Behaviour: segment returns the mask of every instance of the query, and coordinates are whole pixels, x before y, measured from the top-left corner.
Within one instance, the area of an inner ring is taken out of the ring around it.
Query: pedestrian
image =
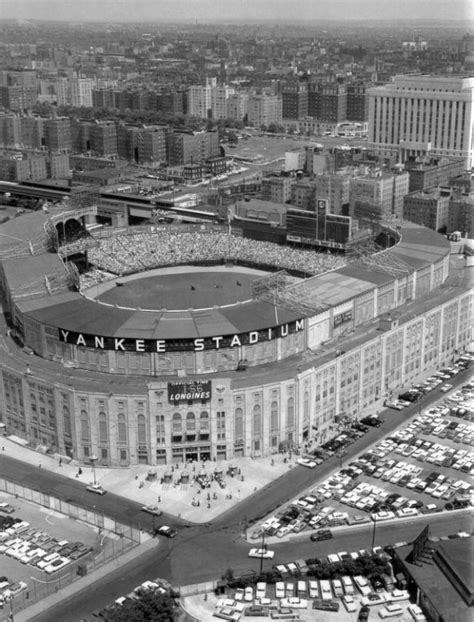
[[[59,458],[59,465],[61,468],[62,464],[62,458]]]
[[[39,468],[42,468],[42,464],[40,462],[39,464]]]
[[[2,451],[5,451],[5,447],[3,445],[2,447]]]
[[[78,470],[78,475],[82,475],[82,469],[80,466]]]
[[[161,496],[158,496],[158,503],[161,503]]]

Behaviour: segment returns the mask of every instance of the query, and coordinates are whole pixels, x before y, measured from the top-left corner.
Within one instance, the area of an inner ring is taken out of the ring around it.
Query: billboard
[[[199,401],[211,399],[211,380],[202,381],[196,380],[197,381],[183,382],[168,382],[168,402],[175,404],[182,402]]]

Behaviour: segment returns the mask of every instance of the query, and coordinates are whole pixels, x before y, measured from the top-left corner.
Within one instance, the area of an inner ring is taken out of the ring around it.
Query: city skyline
[[[106,0],[102,2],[95,0],[83,0],[81,4],[68,0],[3,0],[0,17],[6,19],[59,21],[136,22],[144,21],[221,22],[240,20],[278,22],[283,20],[293,22],[332,21],[391,20],[395,21],[418,20],[436,21],[440,19],[465,20],[468,26],[474,17],[474,8],[469,0],[401,0],[395,4],[389,0],[339,0],[335,2],[324,0],[316,4],[310,0],[297,0],[298,11],[295,11],[295,5],[285,0],[241,0],[237,2],[229,0],[178,0],[163,0],[158,4],[150,0]]]

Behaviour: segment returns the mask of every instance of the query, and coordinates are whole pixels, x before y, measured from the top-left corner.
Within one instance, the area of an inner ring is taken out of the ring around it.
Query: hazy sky
[[[474,2],[470,0],[0,0],[0,17],[9,18],[73,21],[126,21],[130,22],[170,20],[177,21],[222,21],[238,19],[280,21],[359,19],[401,19],[405,21],[412,19],[466,19],[466,30],[471,30],[474,19]]]

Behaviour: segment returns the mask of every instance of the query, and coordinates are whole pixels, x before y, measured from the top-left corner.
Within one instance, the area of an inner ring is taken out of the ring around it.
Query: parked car
[[[367,622],[369,618],[370,612],[370,608],[365,605],[360,608],[357,620],[357,622]]]
[[[5,514],[10,514],[14,512],[15,511],[13,507],[9,503],[5,502],[1,502],[0,505],[0,512],[7,513]]]

